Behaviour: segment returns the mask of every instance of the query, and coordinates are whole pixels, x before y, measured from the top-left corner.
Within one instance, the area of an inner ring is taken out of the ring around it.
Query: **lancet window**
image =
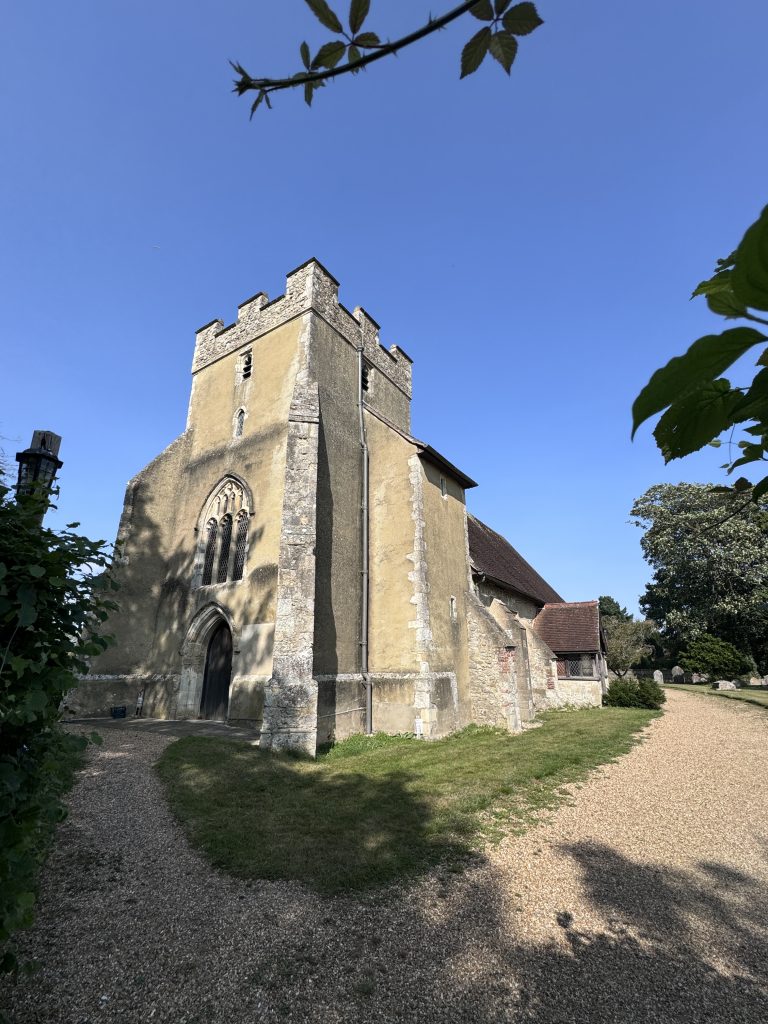
[[[205,586],[241,580],[244,575],[248,544],[248,523],[251,513],[248,496],[243,485],[230,477],[219,487],[207,504],[203,518],[204,523],[196,563],[197,585]]]

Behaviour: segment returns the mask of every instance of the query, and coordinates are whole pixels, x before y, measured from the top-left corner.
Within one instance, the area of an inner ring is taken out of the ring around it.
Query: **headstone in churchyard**
[[[734,690],[738,689],[737,685],[733,682],[725,680],[717,681],[715,685],[718,690]]]
[[[696,673],[692,673],[692,681],[694,684],[707,682],[708,678],[705,674]]]
[[[684,675],[684,670],[679,666],[674,666],[671,671],[673,679],[673,681],[682,682]]]
[[[664,681],[663,672],[658,669],[653,672],[653,678],[656,683],[663,686]]]

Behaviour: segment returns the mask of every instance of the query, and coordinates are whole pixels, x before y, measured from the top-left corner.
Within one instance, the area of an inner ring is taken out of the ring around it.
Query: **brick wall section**
[[[277,603],[272,676],[265,690],[261,745],[265,748],[299,750],[314,755],[317,741],[317,683],[313,678],[313,666],[315,583],[316,501],[319,419],[318,384],[302,381],[305,371],[297,379],[289,417],[283,512],[278,568]]]

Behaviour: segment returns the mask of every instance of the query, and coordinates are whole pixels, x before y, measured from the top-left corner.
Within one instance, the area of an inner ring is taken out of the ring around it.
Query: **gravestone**
[[[655,682],[659,685],[663,685],[664,681],[663,672],[657,669],[653,673],[653,678]]]
[[[733,682],[725,680],[717,681],[715,685],[718,690],[736,690],[738,689],[737,685]]]
[[[674,682],[682,682],[684,678],[684,670],[679,666],[674,666],[671,671]]]

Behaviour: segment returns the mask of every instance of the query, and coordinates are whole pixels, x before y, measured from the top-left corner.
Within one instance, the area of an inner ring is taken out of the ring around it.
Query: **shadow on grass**
[[[245,745],[211,739],[185,738],[167,747],[157,767],[173,809],[192,841],[214,865],[241,878],[298,880],[328,894],[381,887],[443,862],[455,868],[464,864],[483,845],[527,825],[540,813],[569,798],[563,787],[584,777],[590,770],[631,749],[656,713],[623,709],[548,715],[542,728],[515,737],[502,730],[473,727],[428,744],[401,737],[352,737],[316,761],[266,753]]]
[[[468,828],[460,815],[442,815],[436,823],[433,808],[416,794],[416,778],[412,772],[394,769],[378,776],[350,771],[326,771],[321,763],[248,749],[233,749],[228,741],[183,739],[169,747],[157,767],[169,794],[172,809],[184,824],[192,840],[215,865],[243,879],[297,879],[326,894],[381,886],[446,859],[452,862],[465,860],[473,851],[460,837]]]

